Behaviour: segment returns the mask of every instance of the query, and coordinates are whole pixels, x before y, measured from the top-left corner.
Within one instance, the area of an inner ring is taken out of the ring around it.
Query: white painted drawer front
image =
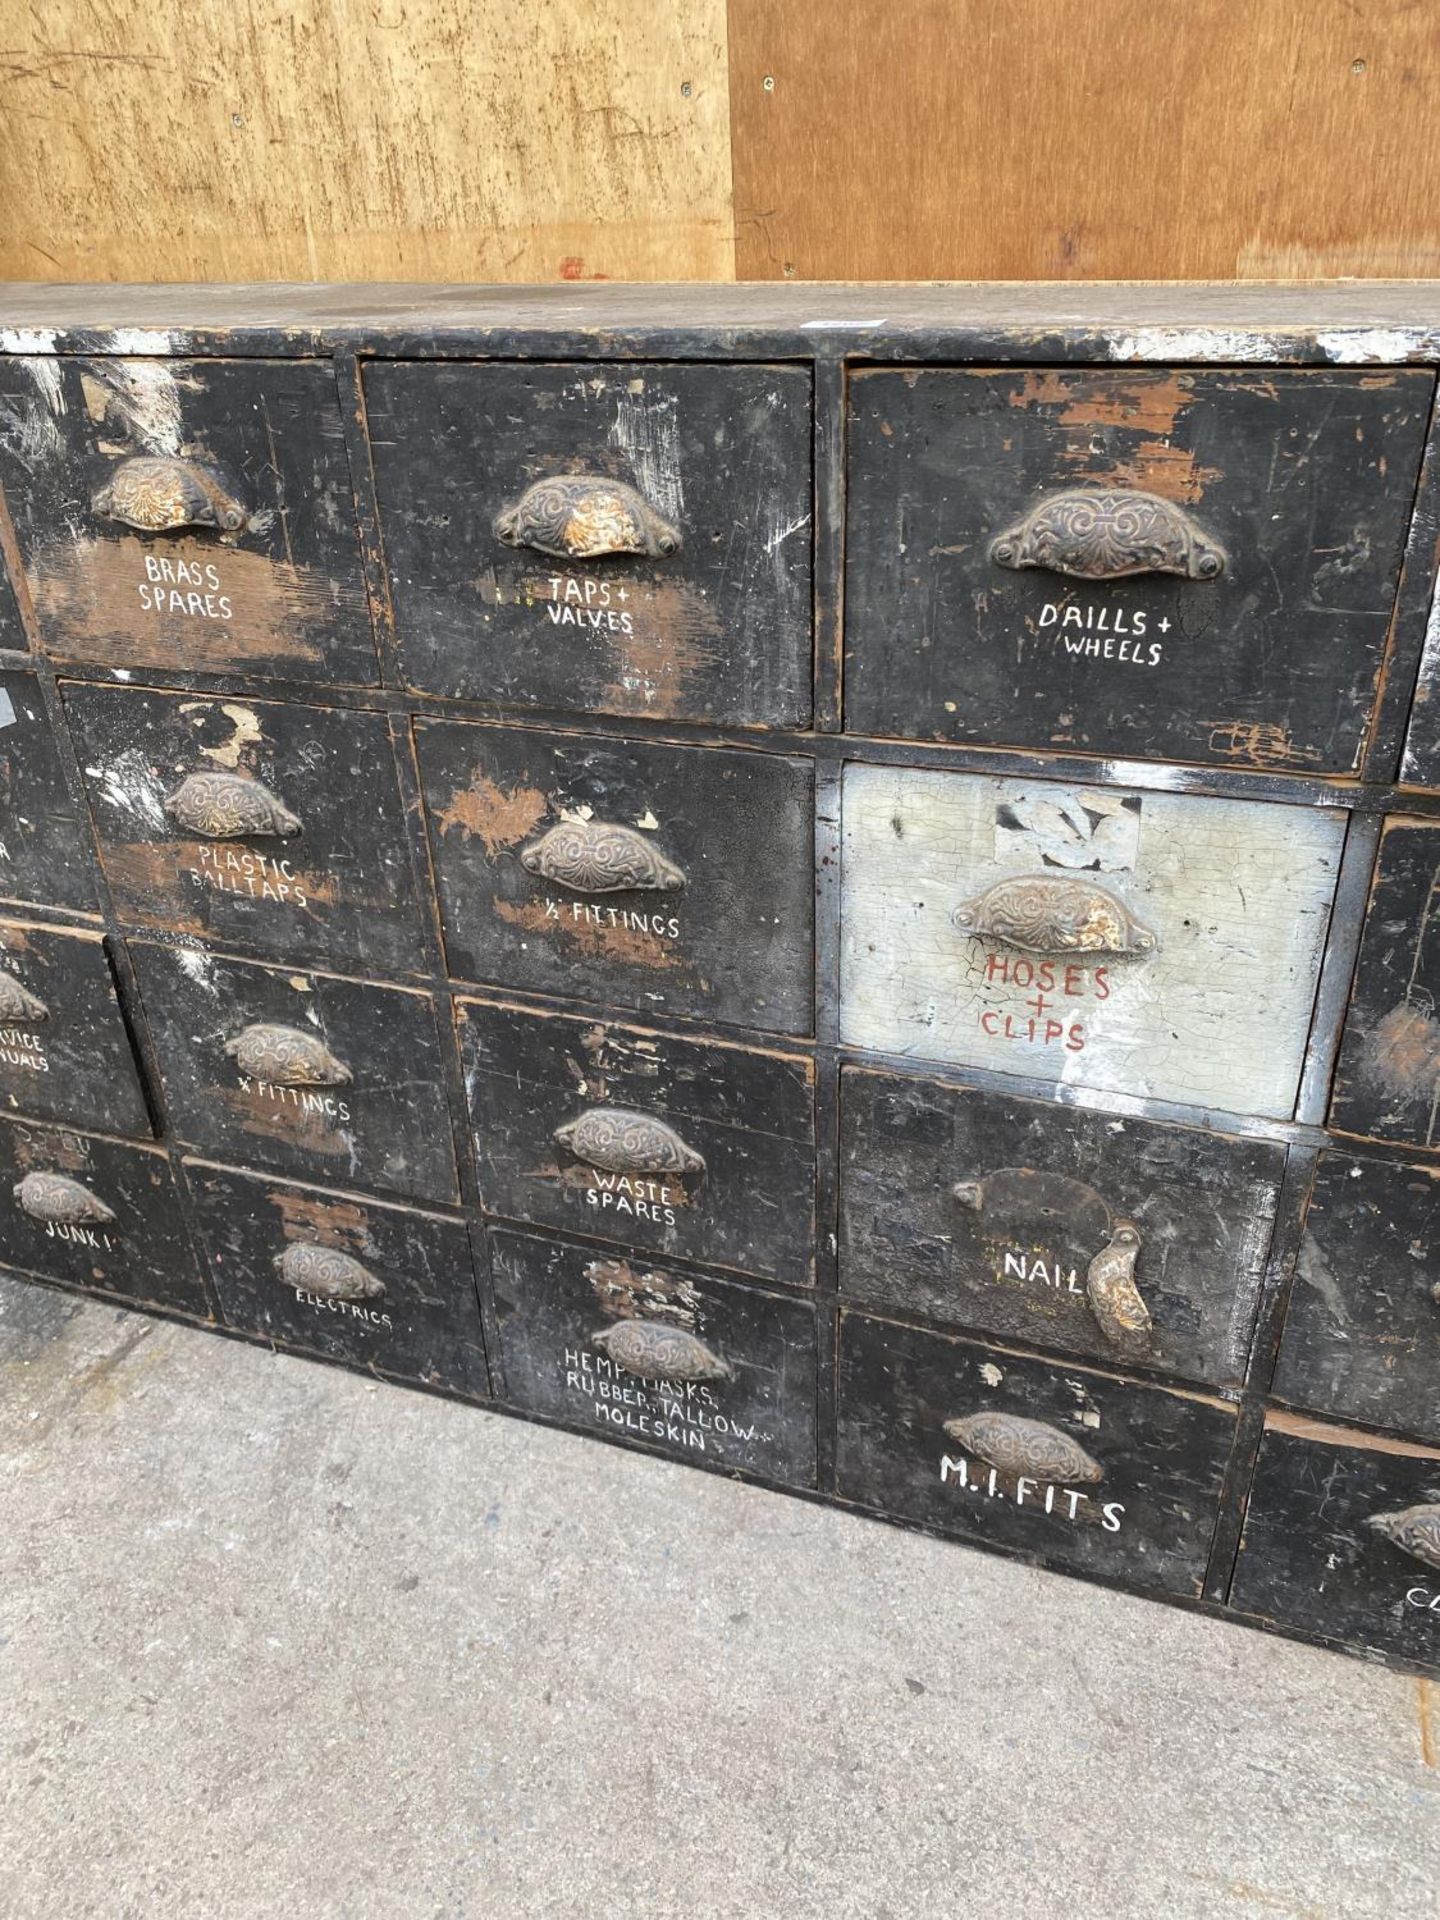
[[[1260,802],[1071,787],[1049,782],[851,765],[844,776],[842,1040],[851,1046],[1014,1073],[1085,1087],[1283,1118],[1293,1110],[1345,828],[1343,813]],[[1033,877],[1063,930],[1034,929],[1033,914],[1017,925],[1014,892],[993,893],[999,883]],[[1129,947],[1128,952],[1096,948],[1097,939]]]

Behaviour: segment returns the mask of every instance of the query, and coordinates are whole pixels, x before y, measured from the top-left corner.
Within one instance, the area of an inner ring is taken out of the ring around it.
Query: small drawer
[[[1440,1451],[1337,1428],[1272,1410],[1268,1416],[1249,1498],[1230,1602],[1234,1611],[1440,1671]]]
[[[808,1033],[812,1025],[813,771],[808,762],[740,750],[685,748],[424,720],[415,726],[450,970],[459,979],[563,995],[651,1014],[678,1013],[775,1032]]]
[[[421,1383],[471,1398],[485,1398],[489,1390],[472,1254],[465,1224],[457,1218],[388,1205],[355,1194],[267,1180],[189,1160],[183,1164],[195,1207],[198,1235],[226,1325],[267,1337],[279,1346],[315,1353],[384,1376]]]
[[[53,733],[35,676],[25,672],[0,673],[0,897],[28,904],[54,906],[92,915],[99,911],[89,824],[70,796]]]
[[[1346,825],[1343,813],[1266,803],[851,765],[844,779],[843,1039],[854,1046],[1234,1112],[1288,1119],[1294,1108]]]
[[[841,1292],[869,1306],[922,1315],[1024,1345],[1036,1344],[1114,1364],[1145,1366],[1211,1385],[1239,1386],[1244,1377],[1285,1157],[1283,1146],[849,1068],[842,1075],[841,1186]]]
[[[1330,1125],[1344,1133],[1426,1147],[1440,1146],[1440,1024],[1435,1005],[1440,993],[1440,947],[1432,936],[1440,926],[1440,824],[1394,817],[1385,823],[1362,934],[1330,1109]]]
[[[159,1063],[170,1124],[180,1142],[207,1155],[303,1179],[334,1180],[451,1204],[459,1194],[435,1005],[428,994],[288,969],[272,969],[216,956],[202,948],[131,941],[130,949]]]
[[[1356,772],[1377,694],[1434,383],[1428,371],[1281,370],[1265,369],[862,369],[850,377],[845,702],[849,731],[1331,774]]]
[[[236,699],[228,700],[75,683],[64,686],[65,705],[80,753],[105,869],[121,921],[132,928],[205,941],[270,958],[355,965],[367,972],[413,972],[423,968],[423,950],[412,863],[389,729],[381,714]]]
[[[1319,1157],[1272,1390],[1278,1397],[1304,1408],[1440,1440],[1440,1170],[1326,1151]]]
[[[814,1284],[814,1064],[805,1057],[475,1000],[456,1003],[482,1203],[491,1214],[800,1285]]]
[[[846,1311],[841,1316],[837,1490],[840,1497],[947,1533],[1039,1556],[1058,1567],[1192,1597],[1201,1591],[1235,1427],[1235,1409],[1221,1402],[982,1346]]]
[[[738,1469],[797,1486],[815,1485],[817,1358],[813,1308],[806,1302],[696,1273],[660,1270],[565,1240],[492,1230],[489,1236],[506,1399],[519,1408],[639,1443],[699,1464]]]
[[[54,658],[113,667],[251,674],[322,683],[374,684],[378,675],[334,368],[326,361],[35,358],[0,361],[0,402],[16,429],[0,446],[0,466],[43,643]]]
[[[0,1264],[80,1288],[207,1319],[211,1311],[168,1159],[162,1150],[60,1129],[0,1121]]]
[[[131,1040],[117,999],[115,983],[101,934],[0,920],[0,1103],[13,1111],[49,1121],[150,1138],[153,1130]]]
[[[430,692],[522,706],[759,726],[801,727],[810,715],[812,426],[809,372],[796,367],[627,364],[423,364],[381,361],[365,367],[366,403],[400,652],[407,684]]]

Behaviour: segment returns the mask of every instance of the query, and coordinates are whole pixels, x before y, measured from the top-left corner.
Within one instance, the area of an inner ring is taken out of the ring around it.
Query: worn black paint
[[[29,904],[51,905],[89,914],[99,910],[89,829],[69,794],[54,736],[35,674],[22,672],[0,673],[0,897]]]
[[[83,1289],[204,1318],[211,1311],[165,1152],[66,1129],[3,1120],[0,1124],[0,1265],[50,1278]],[[80,1182],[116,1215],[114,1224],[63,1228],[40,1222],[26,1214],[14,1197],[14,1188],[28,1172],[57,1172]]]
[[[422,722],[415,729],[450,970],[457,979],[562,994],[656,1016],[672,1011],[780,1033],[808,1034],[812,1023],[812,768],[805,762],[758,753],[706,750],[440,722]],[[561,819],[588,809],[597,821],[634,827],[644,820],[658,850],[685,875],[683,891],[580,894],[527,872],[519,855]]]
[[[492,364],[377,363],[364,370],[365,399],[402,664],[408,684],[440,693],[520,705],[754,725],[803,725],[810,714],[811,610],[810,375],[795,367]],[[683,544],[675,554],[566,560],[500,542],[493,519],[536,481],[576,472],[630,484],[679,527]]]
[[[1235,1611],[1440,1670],[1440,1603],[1440,1572],[1421,1563],[1372,1530],[1369,1517],[1440,1500],[1440,1454],[1368,1446],[1364,1434],[1312,1425],[1299,1434],[1270,1425],[1265,1433],[1253,1482],[1230,1601]]]
[[[138,930],[180,934],[268,957],[343,965],[383,973],[420,971],[423,943],[389,733],[383,715],[252,700],[231,702],[71,682],[62,689],[85,776],[104,867],[122,924]],[[256,777],[300,819],[303,831],[292,838],[214,841],[191,837],[164,814],[163,802],[189,774],[218,767]]]
[[[457,1010],[482,1204],[493,1214],[802,1286],[814,1282],[814,1066],[807,1058],[495,1003],[462,999]],[[651,1115],[667,1123],[705,1162],[703,1173],[621,1175],[589,1166],[554,1140],[555,1128],[601,1105]]]
[[[847,1311],[841,1317],[837,1491],[841,1497],[947,1532],[1033,1553],[1058,1566],[1120,1578],[1168,1592],[1199,1595],[1218,1511],[1219,1492],[1235,1426],[1233,1410],[1212,1401],[990,1348]],[[944,1432],[944,1422],[988,1409],[1053,1426],[1076,1442],[1104,1469],[1100,1482],[1077,1487],[1076,1519],[1057,1489],[1051,1512],[1045,1512],[1046,1486],[998,1475],[991,1493],[990,1468]]]
[[[166,659],[126,661],[126,680],[249,704],[260,683],[269,698],[313,707],[319,677],[345,681],[338,700],[384,719],[398,746],[413,716],[474,719],[524,706],[526,722],[562,728],[583,726],[590,735],[610,741],[684,745],[709,751],[759,743],[748,719],[721,717],[725,708],[755,699],[749,670],[701,688],[692,671],[686,693],[701,692],[717,705],[693,711],[681,700],[672,713],[662,713],[637,678],[634,713],[618,716],[576,704],[582,677],[569,676],[563,656],[548,652],[538,667],[553,676],[549,695],[528,685],[529,664],[514,655],[524,689],[466,693],[464,710],[449,693],[406,689],[385,616],[388,596],[380,565],[383,549],[369,468],[358,368],[372,357],[403,359],[421,356],[473,363],[477,354],[512,364],[502,372],[514,375],[517,361],[574,362],[577,380],[592,375],[609,392],[631,357],[649,365],[633,371],[665,372],[662,362],[683,360],[697,376],[711,377],[718,362],[792,359],[794,373],[814,380],[816,521],[814,603],[817,626],[815,711],[822,729],[838,724],[841,583],[839,562],[844,529],[843,408],[845,389],[866,359],[874,363],[1011,365],[1146,360],[1253,360],[1263,381],[1278,367],[1342,361],[1351,365],[1321,378],[1353,381],[1353,363],[1434,362],[1440,352],[1440,334],[1427,318],[1434,290],[1356,286],[1308,289],[1249,286],[1217,288],[994,287],[886,289],[883,319],[865,289],[774,286],[747,288],[628,288],[583,286],[513,290],[366,289],[362,296],[335,289],[176,289],[9,289],[6,313],[21,326],[53,328],[60,349],[125,360],[143,334],[118,335],[113,328],[152,328],[149,351],[162,357],[175,353],[248,361],[259,379],[267,361],[338,348],[340,360],[324,369],[330,392],[320,411],[332,406],[338,382],[348,458],[359,482],[357,498],[372,601],[386,642],[384,688],[345,680],[344,672],[303,660],[270,662],[272,647],[292,645],[287,621],[279,634],[256,632],[246,650],[226,642],[207,658],[170,640]],[[979,743],[929,744],[859,734],[853,717],[848,738],[815,738],[790,730],[804,720],[769,726],[763,743],[778,753],[816,758],[821,778],[815,840],[820,879],[815,953],[817,1122],[821,1145],[821,1200],[816,1237],[820,1471],[817,1484],[824,1494],[833,1491],[826,1464],[833,1449],[833,1323],[835,1195],[836,965],[839,905],[835,889],[826,884],[829,832],[840,761],[845,758],[1035,778],[1038,774],[1103,787],[1118,778],[1106,744],[1018,751]],[[1237,758],[1186,767],[1134,760],[1123,772],[1127,784],[1141,789],[1284,800],[1303,807],[1353,807],[1369,828],[1395,795],[1385,784],[1407,704],[1434,569],[1433,532],[1422,489],[1411,533],[1405,580],[1396,607],[1379,719],[1372,730],[1360,785],[1328,784],[1298,761],[1281,757],[1273,734],[1235,735],[1226,747],[1275,754],[1263,770],[1247,770]],[[1326,976],[1321,989],[1298,1124],[1259,1122],[1222,1113],[1189,1113],[1119,1093],[1104,1103],[1114,1118],[1143,1119],[1306,1143],[1291,1159],[1306,1168],[1319,1135],[1312,1122],[1334,1058],[1330,1050],[1340,978],[1348,973],[1347,922],[1357,916],[1348,884],[1343,876]],[[1273,1257],[1250,1386],[1245,1391],[1239,1439],[1229,1462],[1222,1517],[1205,1591],[1214,1600],[1225,1592],[1253,1450],[1251,1438],[1263,1414],[1293,1211],[1298,1239],[1298,1195],[1305,1178],[1291,1180],[1297,1204],[1285,1203],[1284,1247]],[[609,986],[597,993],[593,962],[576,955],[539,990],[550,1002],[531,1007],[541,1017],[608,1004]],[[483,1246],[473,1174],[464,1140],[465,1107],[458,1058],[447,1022],[442,1040],[471,1234]],[[1087,1125],[1086,1096],[1069,1086],[1046,1088],[1027,1081],[995,1084],[995,1076],[975,1075],[999,1094],[1038,1099],[1062,1126],[1068,1114]],[[98,907],[112,936],[130,916],[122,899],[116,916],[102,875],[99,901],[42,896],[22,911],[44,917],[49,907]],[[124,947],[116,942],[113,956],[143,1056],[153,1056]],[[692,1010],[677,1005],[631,1018],[684,1021],[687,1041],[709,1040],[696,1027],[717,1017],[708,1005]],[[414,964],[432,991],[443,989],[445,960],[425,941]],[[1440,815],[1440,792],[1416,791],[1402,802],[1408,811],[1433,819]],[[370,959],[322,961],[342,972],[386,974],[397,970]],[[765,1041],[745,1012],[732,1023],[735,1041],[760,1046]],[[310,1205],[349,1208],[354,1197],[310,1189]],[[43,877],[79,873],[80,863],[42,860],[34,870]],[[1283,701],[1289,684],[1283,656],[1269,660],[1275,694]],[[0,608],[0,642],[24,647],[25,636]],[[37,676],[48,701],[54,701],[53,668],[42,655]],[[786,636],[775,634],[764,655],[772,670],[785,656]],[[777,550],[794,566],[806,536],[796,532]],[[359,809],[367,783],[346,779],[346,805]],[[136,654],[156,637],[135,628],[124,642]],[[1136,752],[1175,752],[1157,731]],[[12,808],[0,834],[0,858],[19,821]],[[307,944],[293,956],[299,965],[317,965],[323,958]],[[1263,502],[1263,517],[1282,510],[1291,492]],[[605,681],[582,688],[585,701],[605,699]],[[462,637],[459,665],[474,664],[477,650]],[[595,571],[608,577],[631,562],[595,562]],[[1422,708],[1411,743],[1417,754],[1426,734]],[[871,1064],[913,1071],[910,1061],[872,1059]],[[358,672],[374,677],[366,652],[357,646]],[[661,669],[673,670],[680,662],[665,650],[656,657]],[[1133,363],[1115,374],[1128,387],[1136,383]],[[60,756],[72,777],[74,755],[63,741]],[[1397,1180],[1405,1177],[1395,1147],[1388,1150]],[[303,422],[286,436],[287,447],[300,444]],[[1353,828],[1346,856],[1363,854]],[[155,927],[157,937],[171,938],[177,929],[167,923]],[[1012,587],[1039,576],[1002,575]],[[22,655],[7,662],[12,670],[30,665]],[[242,944],[222,933],[214,937],[221,946]],[[181,937],[209,939],[203,927]],[[697,557],[693,541],[679,564]],[[1165,346],[1165,329],[1173,329],[1173,346]],[[1412,764],[1404,778],[1423,777]],[[8,422],[0,404],[0,436]],[[654,1266],[632,1256],[631,1267]],[[212,371],[192,361],[191,373]],[[423,649],[426,635],[411,633]],[[112,543],[125,537],[111,528]],[[1431,681],[1422,673],[1422,694]]]
[[[305,1180],[321,1180],[449,1204],[459,1198],[434,1003],[425,993],[234,961],[199,950],[132,941],[129,946],[158,1055],[165,1100],[176,1140],[211,1157],[237,1161]],[[288,1025],[318,1038],[354,1076],[349,1084],[281,1089],[246,1082],[225,1046],[253,1023]]]
[[[0,467],[43,643],[52,658],[115,667],[208,668],[317,682],[373,684],[378,677],[345,448],[333,379],[327,362],[296,360],[127,361],[36,358],[0,361]],[[96,514],[91,499],[127,456],[176,454],[212,465],[258,522],[224,536],[213,529],[142,533]],[[152,588],[198,596],[181,611],[166,598],[157,611]],[[169,386],[174,407],[156,406],[153,395],[159,381]]]
[[[466,1230],[460,1218],[379,1203],[354,1194],[294,1185],[186,1161],[186,1178],[194,1200],[197,1231],[225,1322],[234,1328],[267,1336],[279,1345],[321,1353],[375,1373],[437,1386],[468,1397],[485,1397],[488,1384],[474,1272]],[[358,1261],[385,1286],[384,1297],[350,1306],[301,1296],[277,1274],[274,1259],[294,1242],[336,1247]]]
[[[845,724],[860,732],[1336,773],[1356,769],[1377,689],[1433,384],[1427,373],[1144,370],[1117,371],[860,371],[851,382],[846,608]],[[1178,501],[1230,557],[1218,581],[1149,576],[1107,583],[997,566],[988,544],[1045,496],[1074,487],[1136,487]],[[1046,605],[1094,610],[1090,629],[1041,623]],[[1110,658],[1066,650],[1087,641]]]
[[[562,1239],[492,1230],[488,1236],[508,1397],[525,1409],[625,1438],[701,1464],[735,1468],[809,1487],[815,1480],[816,1349],[813,1311],[809,1303],[707,1275],[659,1266],[651,1256],[621,1255]],[[632,1377],[591,1345],[591,1337],[625,1317],[659,1319],[684,1327],[735,1369],[732,1379],[709,1382],[653,1382]]]
[[[1437,938],[1437,908],[1440,904],[1440,826],[1408,819],[1390,819],[1382,835],[1342,1041],[1330,1113],[1330,1124],[1347,1133],[1429,1147],[1440,1142],[1440,1024],[1435,1011],[1440,992],[1440,942]]]
[[[1206,1383],[1237,1386],[1242,1382],[1284,1159],[1284,1148],[1270,1142],[1238,1139],[851,1068],[842,1073],[841,1291],[869,1305],[916,1313],[1000,1338],[1051,1347],[1112,1364],[1140,1365]],[[1133,1219],[1143,1236],[1134,1278],[1153,1320],[1152,1332],[1120,1349],[1107,1338],[1086,1299],[1086,1271],[1119,1219]],[[957,1200],[953,1188],[1008,1169],[1039,1175],[1034,1192],[1007,1201],[1003,1176],[980,1209]],[[1088,1199],[1054,1183],[1056,1176],[1089,1189]]]
[[[114,980],[99,931],[62,930],[28,922],[0,921],[0,964],[48,1008],[48,1020],[0,1022],[0,1104],[9,1111],[63,1124],[149,1138],[153,1132],[135,1054],[118,1004]]]
[[[1330,1150],[1321,1156],[1306,1219],[1272,1392],[1298,1406],[1440,1441],[1440,1229],[1440,1166],[1408,1165]]]

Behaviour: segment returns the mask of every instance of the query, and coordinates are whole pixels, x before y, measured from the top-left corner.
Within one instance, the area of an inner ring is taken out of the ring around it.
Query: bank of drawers
[[[363,357],[357,374],[319,355],[18,355],[0,360],[0,465],[18,569],[0,604],[0,1096],[0,1265],[314,1355],[1103,1578],[1427,1666],[1440,1666],[1440,1139],[1439,948],[1429,935],[1440,865],[1429,665],[1409,715],[1402,790],[1385,795],[1431,562],[1414,509],[1435,379],[1426,367],[851,365],[830,417],[802,343],[773,358]]]

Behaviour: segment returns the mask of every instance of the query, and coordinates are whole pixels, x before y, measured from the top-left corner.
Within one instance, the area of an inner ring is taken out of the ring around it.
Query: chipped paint
[[[113,810],[128,816],[148,834],[168,838],[171,830],[164,806],[166,787],[142,748],[132,747],[121,751],[107,765],[85,768],[86,775],[97,782],[99,797]]]
[[[188,945],[181,945],[174,949],[176,963],[188,978],[213,997],[219,993],[214,977],[215,957],[204,949]]]
[[[251,708],[236,703],[222,702],[219,709],[232,723],[232,736],[219,746],[200,746],[199,752],[222,766],[234,770],[238,768],[243,751],[247,746],[262,744],[263,736],[259,721]],[[180,712],[213,711],[212,702],[181,704]]]
[[[1277,362],[1283,357],[1274,339],[1265,333],[1242,330],[1143,327],[1130,332],[1101,334],[1103,348],[1110,359],[1122,361]]]
[[[616,417],[608,435],[609,444],[623,451],[629,458],[640,489],[646,500],[679,526],[684,508],[684,495],[680,467],[677,397],[673,394],[636,392],[633,384],[616,395]]]
[[[129,442],[151,454],[179,455],[183,444],[181,386],[184,376],[162,361],[132,360],[105,362],[94,376],[108,398],[104,413],[111,421],[120,424]],[[88,403],[93,413],[98,397]]]
[[[1386,364],[1406,361],[1416,350],[1421,337],[1415,329],[1347,329],[1319,330],[1315,336],[1317,347],[1332,362],[1338,364]]]

